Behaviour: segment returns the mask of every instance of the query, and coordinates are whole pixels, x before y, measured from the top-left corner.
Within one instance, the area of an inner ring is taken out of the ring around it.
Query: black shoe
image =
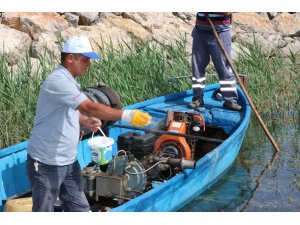
[[[201,111],[204,111],[205,109],[204,105],[204,101],[201,99],[196,99],[194,100],[190,103],[188,105],[189,108],[196,109],[196,108]]]
[[[242,107],[238,104],[234,102],[226,102],[228,101],[224,102],[223,107],[230,110],[237,111],[241,111],[242,109]]]

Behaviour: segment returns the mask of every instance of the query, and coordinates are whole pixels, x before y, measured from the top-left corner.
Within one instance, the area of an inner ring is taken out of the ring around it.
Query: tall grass
[[[124,105],[132,104],[141,101],[158,96],[172,93],[190,88],[189,82],[183,82],[172,84],[168,81],[169,75],[182,74],[189,74],[190,72],[184,37],[180,41],[176,41],[173,45],[165,45],[155,42],[148,42],[134,43],[122,45],[124,43],[119,43],[119,48],[117,49],[111,46],[105,50],[101,48],[100,54],[105,58],[100,61],[95,61],[87,75],[79,79],[79,81],[83,87],[96,84],[100,81],[105,83],[119,93]]]
[[[286,56],[278,49],[271,55],[262,52],[261,47],[255,42],[252,44],[245,44],[247,51],[245,51],[245,48],[240,48],[241,52],[236,60],[235,64],[239,73],[248,75],[250,81],[247,87],[248,91],[258,110],[259,111],[265,113],[271,113],[275,111],[280,111],[293,109],[299,112],[300,90],[299,92],[300,82],[300,59],[291,50],[288,57]]]
[[[124,105],[128,105],[151,98],[192,88],[190,79],[180,79],[178,83],[171,83],[167,80],[172,76],[177,76],[191,74],[190,65],[190,57],[186,51],[186,37],[181,37],[178,41],[174,41],[172,45],[167,45],[155,42],[124,43],[120,41],[118,47],[113,47],[112,43],[105,46],[99,44],[99,53],[104,60],[95,60],[92,66],[86,75],[78,80],[83,88],[96,85],[101,82],[105,83],[118,92]],[[32,62],[28,54],[24,58],[19,60],[17,67],[13,69],[7,65],[6,55],[0,55],[0,149],[28,139],[33,123],[39,89],[44,79],[55,67],[59,59],[55,59],[45,53],[39,57],[38,62]],[[272,58],[262,53],[258,45],[254,44],[246,46],[250,51],[242,51],[235,64],[239,73],[247,74],[249,78],[247,89],[255,104],[260,112],[279,111],[288,108],[299,110],[299,101],[300,97],[299,86],[300,82],[299,69],[299,59],[292,53],[289,58],[284,58],[279,50]],[[210,69],[210,73],[215,73]],[[213,80],[208,79],[208,83]]]
[[[30,133],[33,123],[37,101],[38,94],[41,83],[53,68],[49,65],[54,64],[46,58],[41,58],[38,65],[34,65],[28,53],[27,53],[25,57],[19,60],[17,67],[14,70],[7,65],[6,55],[2,55],[0,59],[0,100],[1,98],[0,107],[0,149],[7,146],[26,140]],[[33,70],[32,66],[36,68]]]

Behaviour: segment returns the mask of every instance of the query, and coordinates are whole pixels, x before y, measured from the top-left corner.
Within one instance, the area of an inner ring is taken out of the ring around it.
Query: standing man
[[[100,59],[100,56],[93,52],[88,37],[82,36],[74,36],[67,40],[61,53],[61,63],[48,77],[42,85],[40,90],[34,124],[28,146],[27,172],[28,177],[32,187],[33,211],[54,211],[54,204],[58,197],[63,202],[63,211],[89,211],[90,207],[83,191],[81,179],[81,169],[76,157],[79,138],[80,125],[84,125],[90,128],[93,132],[97,131],[97,127],[101,126],[100,119],[113,121],[114,120],[122,120],[135,125],[143,126],[148,125],[151,121],[151,116],[138,110],[124,110],[114,109],[105,105],[92,102],[80,91],[80,87],[76,80],[76,78],[85,74],[91,65],[91,59]]]
[[[205,13],[197,12],[196,24],[192,32],[193,41],[192,50],[192,69],[193,75],[192,79],[193,97],[192,102],[188,104],[190,108],[204,110],[203,92],[205,87],[205,70],[209,63],[211,57],[219,77],[219,81],[221,86],[221,91],[224,102],[223,107],[232,110],[239,111],[243,108],[237,104],[238,96],[235,81],[230,67],[221,49],[218,45],[216,38],[215,38],[208,20],[206,18]],[[231,13],[208,13],[208,15],[212,21],[228,55],[231,56],[231,35],[230,31],[231,25]]]

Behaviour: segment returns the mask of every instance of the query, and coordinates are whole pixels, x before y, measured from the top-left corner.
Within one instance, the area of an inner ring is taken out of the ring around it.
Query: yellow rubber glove
[[[146,126],[150,124],[152,119],[152,117],[147,113],[145,113],[139,110],[124,110],[122,114],[122,121],[124,121],[133,124],[131,125],[142,126]]]

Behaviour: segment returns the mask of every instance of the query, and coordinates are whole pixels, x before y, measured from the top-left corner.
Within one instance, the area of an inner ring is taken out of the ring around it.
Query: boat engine
[[[189,160],[193,160],[194,156],[196,141],[192,136],[189,137],[188,135],[192,135],[199,136],[204,134],[205,128],[205,122],[204,117],[199,114],[183,112],[174,112],[169,109],[167,118],[167,122],[169,125],[167,131],[175,133],[178,133],[187,135],[186,137],[176,136],[168,134],[164,134],[158,138],[155,144],[154,151],[166,157],[176,158]]]
[[[148,181],[164,181],[175,175],[186,167],[193,168],[192,164],[194,163],[194,153],[197,140],[191,136],[201,136],[205,130],[205,120],[200,114],[183,112],[174,112],[169,110],[167,114],[167,119],[162,121],[158,124],[159,130],[166,130],[166,134],[159,136],[150,132],[150,133],[143,134],[135,132],[129,132],[119,135],[117,143],[118,143],[118,149],[129,151],[137,158],[139,159],[147,171]],[[171,160],[167,161],[165,159],[174,159],[181,160],[179,164],[175,165],[171,163]],[[169,132],[183,134],[188,137],[175,136],[167,133]],[[165,163],[156,163],[159,161],[163,162]],[[180,163],[184,164],[181,167]]]
[[[174,176],[179,172],[185,169],[193,169],[196,163],[193,159],[196,140],[192,136],[201,135],[205,129],[205,123],[204,119],[201,115],[190,113],[169,111],[167,118],[164,122],[166,123],[163,127],[167,129],[166,133],[160,136],[150,133],[142,134],[135,132],[129,132],[119,135],[118,140],[118,153],[109,163],[103,166],[91,165],[83,169],[82,174],[84,186],[84,192],[90,200],[101,201],[101,198],[106,197],[118,200],[118,205],[137,196],[154,187],[158,184]],[[185,134],[186,137],[170,135],[168,132]]]
[[[160,157],[155,154],[150,154],[147,158],[145,157],[142,162],[135,158],[131,153],[120,150],[117,155],[106,166],[105,173],[102,168],[96,165],[92,165],[84,168],[82,172],[83,184],[83,188],[86,195],[89,199],[99,202],[101,197],[115,198],[118,199],[118,204],[122,204],[125,200],[129,200],[145,192],[144,191],[153,187],[151,181],[162,181],[176,174],[168,171],[172,168],[177,168],[177,170],[182,170],[187,168],[191,169],[195,167],[195,161]],[[123,156],[119,154],[123,152]],[[169,174],[166,176],[163,174]]]
[[[82,172],[84,192],[91,200],[91,198],[99,202],[99,197],[117,198],[120,205],[125,200],[129,200],[143,193],[146,187],[147,181],[147,175],[143,172],[145,169],[141,162],[135,158],[132,154],[127,154],[125,151],[119,151],[119,154],[112,159],[106,166],[105,172],[103,171],[104,169],[96,165],[84,168]],[[123,155],[118,155],[123,152]]]

